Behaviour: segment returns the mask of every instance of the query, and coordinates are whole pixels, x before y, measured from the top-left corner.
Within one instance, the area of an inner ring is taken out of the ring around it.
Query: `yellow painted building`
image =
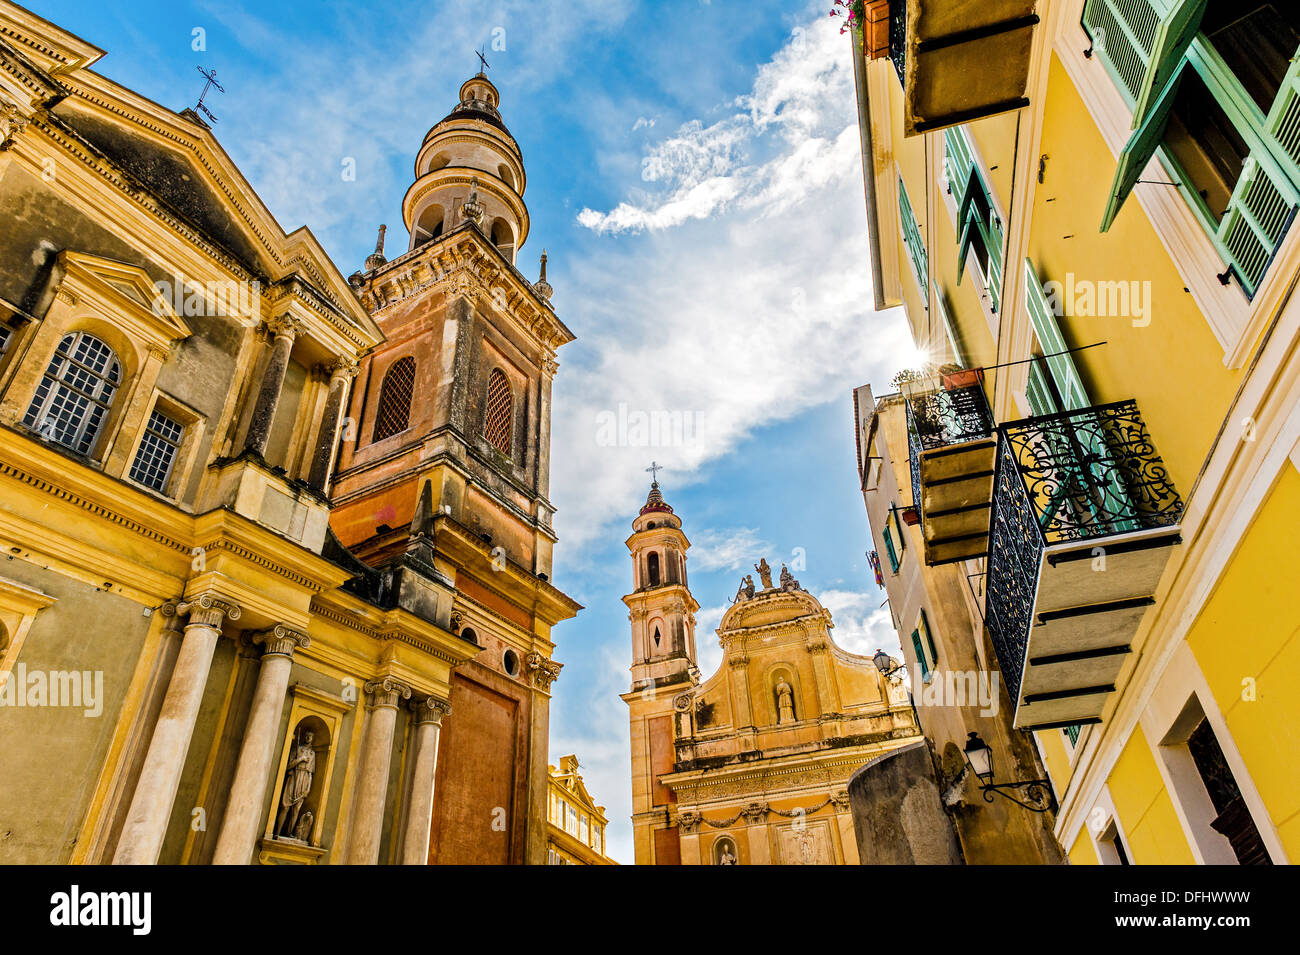
[[[429,130],[406,207],[412,247],[391,263],[379,251],[346,280],[305,226],[286,234],[195,110],[171,111],[91,70],[104,51],[6,0],[0,0],[0,542],[0,863],[127,864],[545,862],[547,753],[554,625],[580,608],[553,585],[549,490],[550,391],[557,347],[573,339],[549,305],[550,285],[526,281],[513,264],[527,229],[521,152],[498,114],[496,89],[481,75],[465,83],[453,111]]]
[[[1072,862],[1191,863],[1288,862],[1300,852],[1300,633],[1293,537],[1300,520],[1300,230],[1293,222],[1300,198],[1300,14],[1293,5],[1197,0],[1046,0],[989,4],[876,0],[866,3],[868,31],[854,36],[876,308],[902,308],[922,357],[920,375],[900,387],[909,430],[907,504],[918,508],[919,524],[906,530],[934,573],[955,565],[971,582],[973,600],[946,607],[993,652],[1015,729],[1032,734],[1060,803],[1053,831]]]
[[[606,854],[605,830],[608,822],[603,806],[597,805],[585,786],[576,755],[561,756],[559,766],[549,766],[547,865],[612,865],[617,863]]]
[[[687,575],[689,540],[655,482],[626,542],[634,562],[634,591],[626,596],[633,645],[632,688],[622,696],[630,710],[634,846],[637,865],[858,864],[861,856],[850,809],[849,780],[864,764],[918,743],[917,726],[905,689],[885,677],[870,659],[842,650],[831,637],[832,615],[782,565],[777,583],[764,558],[747,577],[717,628],[724,655],[717,672],[703,681],[696,663],[695,610]]]

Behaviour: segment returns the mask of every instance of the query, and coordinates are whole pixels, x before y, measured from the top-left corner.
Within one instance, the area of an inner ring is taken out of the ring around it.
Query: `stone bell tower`
[[[681,529],[681,520],[665,501],[656,480],[633,525],[633,534],[625,541],[633,560],[633,592],[622,598],[629,609],[633,648],[632,689],[622,697],[630,709],[634,839],[636,863],[670,864],[681,859],[677,830],[666,825],[674,795],[658,778],[672,771],[676,758],[676,738],[683,735],[681,722],[689,719],[693,688],[698,684],[694,613],[700,608],[687,586],[686,555],[690,543]]]
[[[545,862],[549,692],[560,666],[552,661],[551,627],[581,608],[550,583],[554,535],[549,490],[551,398],[556,349],[575,338],[553,310],[546,276],[530,283],[514,266],[529,229],[522,150],[501,118],[497,87],[481,72],[461,85],[458,103],[424,135],[401,211],[410,246],[395,259],[385,258],[383,228],[375,251],[348,281],[387,338],[361,364],[344,430],[332,492],[331,528],[344,548],[378,572],[376,585],[392,600],[407,600],[423,608],[433,622],[481,648],[472,661],[455,668],[438,757],[430,861],[450,863],[538,863]]]

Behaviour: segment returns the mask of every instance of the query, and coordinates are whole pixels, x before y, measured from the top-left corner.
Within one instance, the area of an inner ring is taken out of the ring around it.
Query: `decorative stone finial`
[[[485,213],[485,209],[478,199],[478,180],[475,176],[471,182],[469,197],[462,207],[465,215],[475,226],[480,227]]]
[[[367,271],[372,271],[383,266],[387,261],[383,253],[386,230],[386,225],[382,224],[380,225],[376,244],[374,252],[365,260],[365,267]]]
[[[545,248],[542,252],[540,260],[540,279],[532,286],[537,295],[544,300],[549,301],[553,294],[553,288],[547,281],[547,263],[548,257]]]

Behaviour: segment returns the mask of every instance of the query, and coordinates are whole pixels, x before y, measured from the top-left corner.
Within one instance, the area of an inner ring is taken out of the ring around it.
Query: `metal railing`
[[[1132,400],[1001,424],[994,485],[988,559],[986,622],[1012,699],[1018,696],[1038,585],[1042,553],[1049,544],[1100,539],[1137,530],[1176,526],[1182,518],[1183,504]]]
[[[905,0],[890,0],[889,46],[889,54],[901,83],[905,88],[905,73],[907,30],[907,5]]]
[[[989,438],[994,430],[993,418],[982,385],[977,383],[968,385],[909,395],[907,399],[907,411],[909,431],[914,431],[920,450],[934,450],[969,441]]]

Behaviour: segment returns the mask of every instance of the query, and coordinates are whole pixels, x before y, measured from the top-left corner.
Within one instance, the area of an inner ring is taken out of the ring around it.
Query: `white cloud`
[[[632,128],[634,132],[644,128],[653,128],[655,125],[657,120],[654,118],[649,118],[642,116],[637,119]]]
[[[880,590],[874,593],[844,590],[829,590],[817,595],[822,604],[831,612],[834,627],[832,635],[836,644],[850,652],[869,656],[879,647],[896,656],[900,656],[901,652],[888,605],[883,605],[884,595]]]
[[[760,537],[755,528],[740,527],[720,529],[708,528],[691,533],[692,546],[689,555],[692,568],[705,571],[726,570],[748,567],[754,559],[772,550],[772,545]]]

